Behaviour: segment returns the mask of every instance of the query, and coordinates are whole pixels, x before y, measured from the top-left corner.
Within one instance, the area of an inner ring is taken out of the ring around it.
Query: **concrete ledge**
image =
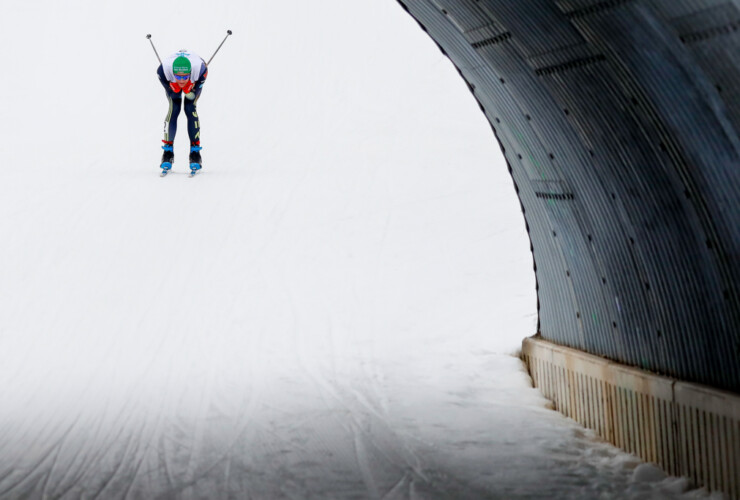
[[[740,395],[660,376],[536,338],[528,338],[523,341],[522,356],[529,369],[533,382],[560,412],[595,431],[604,439],[644,460],[658,464],[671,474],[690,477],[697,486],[705,486],[712,491],[722,491],[740,500]]]

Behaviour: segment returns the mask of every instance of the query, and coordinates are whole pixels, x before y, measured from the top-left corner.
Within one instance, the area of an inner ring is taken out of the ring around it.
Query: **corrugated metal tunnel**
[[[490,122],[504,152],[530,235],[537,284],[539,317],[537,336],[524,342],[523,355],[535,384],[558,410],[597,432],[604,439],[695,483],[740,499],[740,297],[740,210],[736,207],[740,188],[740,11],[735,1],[716,0],[398,0],[456,66]]]
[[[453,61],[492,125],[506,157],[521,203],[531,240],[538,286],[539,333],[543,339],[679,379],[740,393],[740,301],[737,284],[740,277],[740,212],[736,206],[740,189],[740,32],[740,13],[735,2],[716,0],[401,0],[402,5]]]

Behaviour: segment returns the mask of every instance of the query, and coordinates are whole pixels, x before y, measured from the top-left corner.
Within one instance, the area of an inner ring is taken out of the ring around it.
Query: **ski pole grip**
[[[149,40],[151,45],[160,64],[162,64],[161,60],[151,39],[151,34],[147,34],[146,37]]]

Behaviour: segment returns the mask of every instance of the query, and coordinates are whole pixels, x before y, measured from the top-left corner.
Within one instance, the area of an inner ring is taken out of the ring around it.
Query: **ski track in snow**
[[[677,478],[637,483],[632,472],[640,462],[595,439],[591,433],[551,411],[530,383],[519,360],[478,346],[475,337],[429,336],[409,326],[404,305],[366,295],[364,267],[348,266],[340,255],[363,250],[331,235],[347,221],[320,220],[305,230],[315,186],[299,176],[289,189],[269,192],[269,180],[233,174],[228,184],[207,171],[188,185],[157,185],[185,181],[176,177],[145,181],[150,195],[127,207],[127,198],[141,188],[142,178],[79,187],[80,180],[56,179],[60,193],[78,192],[74,200],[29,204],[25,218],[2,221],[3,231],[24,231],[13,224],[41,221],[51,212],[74,214],[53,220],[54,235],[67,234],[58,240],[29,236],[1,256],[31,283],[46,283],[44,315],[30,317],[35,290],[20,290],[12,323],[3,330],[5,351],[18,342],[19,361],[0,369],[7,404],[0,411],[0,498],[34,499],[181,498],[319,499],[664,498],[703,496]],[[378,244],[360,255],[371,273],[381,273],[387,250],[394,245],[393,207],[378,215]],[[176,207],[183,217],[151,217],[162,206]],[[399,328],[397,337],[378,330],[384,322]],[[119,232],[139,234],[121,246]],[[168,252],[151,251],[168,238]],[[26,260],[27,251],[43,258]],[[76,252],[64,247],[79,241]],[[74,287],[65,278],[76,277]]]

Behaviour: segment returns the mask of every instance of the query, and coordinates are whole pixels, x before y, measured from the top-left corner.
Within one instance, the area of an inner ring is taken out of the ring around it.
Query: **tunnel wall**
[[[522,355],[535,384],[557,410],[588,428],[603,439],[649,462],[658,464],[670,475],[688,477],[693,485],[705,487],[711,491],[723,491],[729,498],[740,500],[740,395],[689,382],[680,381],[614,362],[570,348],[556,345],[540,339],[528,338],[523,341]]]
[[[487,117],[504,152],[529,232],[537,282],[539,318],[538,333],[545,340],[674,378],[740,393],[740,297],[737,284],[740,276],[740,137],[740,11],[734,1],[710,0],[398,0],[455,65]]]

